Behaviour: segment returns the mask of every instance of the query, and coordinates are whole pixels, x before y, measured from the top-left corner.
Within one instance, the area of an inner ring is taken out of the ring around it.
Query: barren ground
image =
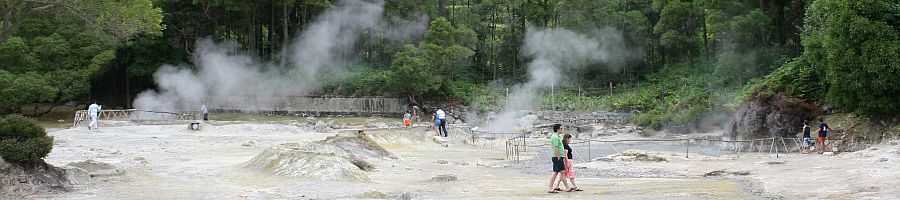
[[[792,155],[788,158],[710,159],[699,158],[685,159],[670,158],[668,162],[605,162],[578,163],[581,172],[577,182],[586,191],[555,194],[545,193],[549,173],[523,172],[521,164],[507,162],[502,148],[489,149],[467,145],[452,139],[448,148],[431,141],[430,132],[425,128],[368,130],[369,135],[382,146],[397,155],[400,159],[377,162],[375,171],[370,173],[373,182],[323,181],[299,177],[283,177],[240,167],[267,147],[288,142],[310,142],[320,140],[341,132],[319,133],[284,124],[242,123],[220,125],[207,124],[199,131],[188,130],[186,125],[156,125],[103,127],[98,131],[89,131],[83,127],[49,132],[57,141],[46,161],[57,166],[90,159],[111,164],[123,170],[125,174],[95,177],[88,183],[79,184],[77,189],[69,193],[31,195],[32,199],[300,199],[389,198],[408,197],[414,199],[546,199],[556,198],[589,199],[755,199],[771,197],[793,199],[900,199],[900,167],[896,166],[898,145],[885,145],[876,150],[842,154],[831,157],[819,155]],[[618,178],[589,173],[603,170],[648,171],[669,174],[651,178]],[[749,171],[750,175],[703,178],[703,174],[712,170]],[[431,177],[440,174],[456,174],[459,180],[446,182],[431,181]],[[258,141],[255,147],[241,146],[248,140]],[[549,163],[544,166],[530,166],[536,169],[549,168]],[[780,161],[784,164],[770,164],[766,161]],[[445,160],[448,164],[439,164],[437,160]]]

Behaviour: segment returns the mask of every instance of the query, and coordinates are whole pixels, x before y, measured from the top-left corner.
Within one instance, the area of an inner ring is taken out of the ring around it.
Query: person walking
[[[102,107],[98,105],[96,101],[93,102],[93,103],[89,105],[88,109],[88,113],[91,119],[91,121],[88,126],[89,130],[95,129],[99,129],[98,124],[99,124],[98,119],[100,112],[101,108]]]
[[[440,121],[439,128],[440,126],[440,131],[443,137],[447,137],[448,135],[448,133],[446,127],[446,114],[442,109],[438,108],[438,109],[436,112],[436,114]]]
[[[201,112],[203,121],[208,121],[208,110],[206,105],[204,103],[201,107]]]
[[[559,193],[555,189],[557,186],[557,178],[562,174],[566,174],[565,165],[565,161],[566,157],[564,157],[565,149],[561,138],[559,134],[562,129],[561,124],[553,124],[553,131],[550,136],[550,151],[552,167],[552,171],[549,184],[548,193]],[[565,184],[567,187],[566,191],[572,191],[572,188],[568,188],[568,184]],[[567,179],[561,178],[563,182],[567,182]]]
[[[432,120],[434,123],[435,136],[440,136],[440,132],[439,130],[441,122],[441,120],[437,117],[437,113],[436,112],[432,114]]]
[[[584,191],[577,186],[575,182],[575,177],[573,157],[572,149],[569,144],[573,135],[568,134],[564,134],[562,140],[564,148],[566,152],[565,167],[565,174],[560,174],[559,181],[568,188],[571,188],[569,191]],[[565,182],[562,181],[567,179],[571,183],[572,187],[571,187]],[[563,191],[558,187],[554,189],[557,191]]]
[[[802,139],[801,144],[800,152],[803,154],[808,154],[810,149],[809,148],[811,145],[811,128],[808,124],[808,120],[803,120],[803,125],[802,130],[800,134]]]
[[[827,139],[828,131],[833,131],[828,125],[828,124],[824,122],[824,118],[820,116],[818,119],[820,123],[818,127],[817,133],[819,137],[818,136],[819,150],[819,154],[820,154],[824,153],[826,145]]]

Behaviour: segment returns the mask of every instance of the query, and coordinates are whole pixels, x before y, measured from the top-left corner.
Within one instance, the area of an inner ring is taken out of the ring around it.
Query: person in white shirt
[[[440,126],[439,124],[441,134],[443,137],[447,137],[448,135],[448,133],[446,127],[446,114],[443,110],[439,108],[436,112],[436,114],[438,118],[440,121]]]
[[[91,122],[88,126],[89,130],[99,128],[98,125],[98,117],[100,113],[101,106],[98,105],[96,101],[94,101],[88,108],[88,113],[91,119]]]

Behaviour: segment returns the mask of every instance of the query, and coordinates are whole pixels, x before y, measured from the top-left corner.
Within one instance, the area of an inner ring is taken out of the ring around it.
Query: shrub
[[[27,118],[20,115],[10,115],[0,119],[0,155],[4,160],[12,162],[27,162],[42,159],[52,150],[53,142],[53,138],[47,135],[44,129],[38,125],[38,123],[32,119]]]

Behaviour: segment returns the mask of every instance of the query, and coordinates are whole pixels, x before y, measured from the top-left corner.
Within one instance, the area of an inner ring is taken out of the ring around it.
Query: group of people
[[[448,136],[448,132],[446,128],[447,123],[446,116],[446,112],[439,108],[434,112],[432,114],[432,120],[434,124],[433,128],[435,132],[435,136],[439,136],[446,137]],[[404,114],[402,119],[404,124],[407,128],[411,127],[412,121],[417,119],[416,111],[419,107],[414,106],[412,110],[412,115],[409,110]]]
[[[818,118],[819,123],[818,128],[815,132],[818,137],[817,139],[818,147],[816,148],[821,155],[824,152],[826,147],[827,139],[828,132],[833,130],[823,121],[825,120],[821,117]],[[801,153],[805,154],[810,152],[812,146],[811,135],[811,128],[808,124],[808,120],[804,120],[801,134],[802,136]]]
[[[552,167],[552,171],[550,178],[548,193],[557,193],[561,191],[565,191],[569,192],[576,191],[584,191],[575,184],[575,175],[572,149],[569,145],[572,135],[568,134],[564,134],[561,136],[563,129],[561,124],[553,124],[553,131],[550,136],[550,151]],[[564,190],[559,188],[559,184],[561,183],[567,188]]]

